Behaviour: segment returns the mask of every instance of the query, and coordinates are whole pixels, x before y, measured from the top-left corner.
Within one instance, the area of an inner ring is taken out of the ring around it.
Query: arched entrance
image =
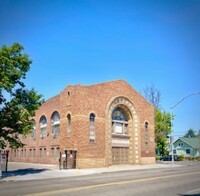
[[[106,148],[107,150],[107,156],[109,161],[108,165],[130,164],[139,163],[140,161],[140,143],[139,134],[138,119],[136,111],[134,105],[125,97],[117,97],[110,102],[110,106],[108,110],[108,119],[107,144],[108,144]]]

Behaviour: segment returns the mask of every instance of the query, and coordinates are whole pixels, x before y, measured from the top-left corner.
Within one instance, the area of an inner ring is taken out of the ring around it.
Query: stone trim
[[[112,113],[114,109],[115,108],[119,106],[120,107],[126,112],[129,117],[129,122],[128,120],[129,126],[129,134],[130,138],[129,145],[129,163],[135,164],[139,164],[141,161],[141,151],[139,123],[139,119],[135,108],[133,103],[126,97],[122,96],[117,96],[119,97],[114,97],[109,103],[107,108],[106,125],[106,134],[105,139],[106,137],[105,143],[106,151],[105,156],[107,161],[106,164],[107,166],[112,165],[112,118],[111,120]]]

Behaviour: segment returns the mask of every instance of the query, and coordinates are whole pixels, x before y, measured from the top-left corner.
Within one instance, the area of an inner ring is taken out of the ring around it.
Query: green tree
[[[29,133],[31,129],[32,125],[31,119],[35,114],[35,110],[38,109],[42,102],[42,95],[38,94],[34,89],[28,90],[25,87],[24,81],[27,72],[30,68],[31,61],[26,54],[22,54],[23,48],[24,47],[19,44],[15,42],[12,46],[8,47],[4,45],[0,50],[0,149],[4,149],[7,145],[11,147],[16,148],[23,146],[23,144],[20,140],[20,135],[25,135]]]
[[[161,155],[165,155],[168,154],[168,145],[169,145],[168,141],[169,135],[171,132],[171,122],[173,118],[173,116],[171,114],[166,112],[162,112],[161,110],[156,108],[155,111],[155,128],[156,142],[156,146],[157,152],[158,150]]]
[[[155,131],[156,151],[161,155],[166,155],[168,152],[168,141],[169,135],[171,132],[172,131],[171,122],[173,119],[174,118],[172,114],[166,112],[161,110],[161,102],[160,104],[161,98],[161,94],[159,90],[153,85],[149,85],[144,88],[142,93],[148,102],[150,102],[155,108]]]
[[[193,129],[189,129],[188,132],[183,136],[187,138],[193,138],[198,136],[196,135],[195,134],[195,133]]]

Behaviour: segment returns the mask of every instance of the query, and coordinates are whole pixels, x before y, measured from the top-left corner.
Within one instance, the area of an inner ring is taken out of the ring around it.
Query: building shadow
[[[30,174],[36,174],[41,173],[50,169],[41,169],[31,168],[27,168],[25,169],[20,169],[8,171],[7,172],[3,171],[2,174],[2,178],[5,178],[15,176],[22,176]]]

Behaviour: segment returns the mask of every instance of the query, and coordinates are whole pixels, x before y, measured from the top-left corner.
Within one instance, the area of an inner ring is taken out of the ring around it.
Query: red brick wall
[[[154,157],[155,146],[154,141],[154,110],[153,106],[146,102],[146,100],[126,82],[122,80],[118,80],[89,86],[78,85],[74,86],[72,85],[68,86],[58,95],[46,101],[36,113],[35,119],[37,124],[36,129],[36,140],[31,139],[30,137],[24,140],[27,145],[27,150],[32,147],[36,147],[36,157],[32,158],[29,157],[27,152],[27,157],[22,160],[24,161],[50,163],[57,163],[58,159],[50,157],[51,146],[60,146],[60,150],[63,152],[67,149],[77,149],[77,159],[78,167],[86,167],[84,164],[88,164],[94,160],[93,164],[97,164],[97,166],[104,166],[106,150],[105,142],[106,138],[106,125],[107,121],[106,117],[108,114],[108,110],[112,100],[117,97],[122,96],[127,98],[135,107],[139,120],[140,141],[141,145],[140,147],[141,157]],[[60,123],[60,136],[54,139],[51,134],[51,116],[54,111],[59,112],[61,120]],[[90,113],[95,113],[95,128],[96,138],[94,143],[89,143],[89,117]],[[45,115],[47,119],[47,129],[49,134],[47,138],[41,139],[40,136],[39,121],[42,115]],[[145,137],[144,124],[147,120],[149,124],[149,128],[148,132],[149,140],[148,153],[145,144]],[[67,135],[67,114],[71,114],[71,126],[72,130],[70,138]],[[39,157],[39,147],[46,147],[47,151],[47,156],[43,158]],[[85,159],[90,160],[85,162],[81,166],[81,160]],[[13,158],[13,160],[20,160],[17,158]],[[94,167],[95,165],[88,166]]]

